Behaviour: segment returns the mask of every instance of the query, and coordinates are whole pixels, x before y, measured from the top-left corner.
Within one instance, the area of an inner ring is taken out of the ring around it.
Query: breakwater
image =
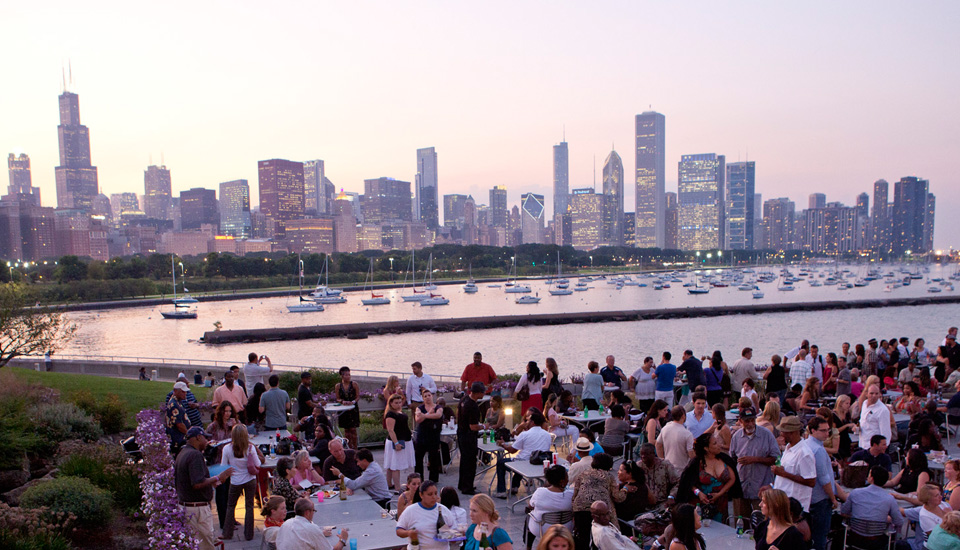
[[[226,344],[324,338],[365,338],[376,335],[430,331],[443,332],[525,326],[563,325],[581,323],[620,322],[656,319],[689,318],[821,310],[858,309],[960,303],[960,295],[935,296],[844,301],[819,301],[769,304],[756,303],[728,306],[714,306],[610,311],[537,314],[412,320],[249,329],[222,330],[205,332],[202,341],[207,344]]]

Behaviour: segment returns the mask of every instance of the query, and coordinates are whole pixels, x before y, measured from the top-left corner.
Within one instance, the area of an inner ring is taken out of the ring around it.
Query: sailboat
[[[447,299],[441,295],[431,293],[428,297],[423,299],[419,302],[421,306],[430,306],[449,305],[449,299]]]
[[[192,302],[180,302],[177,297],[176,290],[177,286],[176,284],[175,257],[171,253],[171,267],[173,282],[173,289],[174,295],[173,299],[174,309],[171,311],[165,311],[161,310],[161,314],[164,319],[196,319],[198,316],[196,309],[190,309],[189,305],[197,301],[191,298]]]
[[[340,289],[333,289],[329,287],[329,264],[328,266],[329,255],[324,256],[324,264],[315,289],[310,295],[316,303],[323,304],[331,304],[344,303],[348,300],[342,294]],[[325,281],[321,286],[320,282],[321,280]]]
[[[362,305],[385,305],[391,302],[390,298],[386,297],[382,294],[378,294],[374,293],[372,288],[373,284],[373,260],[371,257],[370,262],[369,272],[365,281],[364,288],[365,293],[369,282],[371,298],[361,299]]]
[[[531,289],[528,285],[518,284],[516,281],[517,277],[516,256],[515,254],[512,258],[512,263],[511,272],[512,278],[506,285],[504,292],[507,293],[530,293]]]
[[[465,293],[474,293],[478,292],[478,288],[475,281],[472,277],[472,263],[468,268],[468,279],[463,288]]]
[[[549,294],[556,296],[571,295],[574,290],[568,289],[569,281],[562,278],[562,267],[559,250],[557,253],[558,266],[557,279],[555,282],[554,288],[549,289]]]
[[[298,262],[299,266],[298,279],[299,283],[298,300],[299,303],[287,306],[288,311],[292,313],[298,313],[324,311],[324,307],[322,304],[303,298],[303,291],[304,264],[298,253]]]
[[[405,274],[403,287],[405,288],[406,284],[407,275],[412,273],[411,278],[413,294],[403,295],[401,297],[404,302],[419,302],[428,297],[425,291],[417,291],[416,286],[415,254],[415,250],[411,250],[411,258],[408,270]]]
[[[183,265],[181,262],[180,267],[181,265],[182,282],[184,294],[182,297],[174,297],[173,302],[176,305],[181,306],[194,304],[199,303],[197,299],[192,297],[188,295],[188,290],[185,286],[185,274],[183,270]],[[174,284],[174,291],[176,290],[176,286]]]
[[[429,256],[427,269],[424,276],[424,290],[429,291],[437,290],[439,288],[432,282],[432,253],[430,253]]]
[[[536,304],[540,302],[541,298],[537,296],[527,295],[518,297],[515,301],[515,303],[520,304]]]
[[[698,277],[695,274],[695,281],[694,286],[687,288],[689,294],[696,295],[700,295],[709,293],[710,287],[708,286],[700,286]]]

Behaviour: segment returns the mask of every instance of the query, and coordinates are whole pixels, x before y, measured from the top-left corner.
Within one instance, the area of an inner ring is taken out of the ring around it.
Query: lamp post
[[[722,251],[723,250],[718,250],[717,254],[718,264],[719,265],[721,265]]]
[[[394,275],[393,268],[394,258],[392,257],[389,258],[390,263],[391,279],[391,283],[392,283],[394,279]]]
[[[593,269],[593,256],[591,255],[589,256],[590,262],[591,272]]]

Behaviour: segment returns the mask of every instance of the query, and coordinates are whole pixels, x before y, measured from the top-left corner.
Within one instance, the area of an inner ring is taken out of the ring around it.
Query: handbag
[[[524,385],[524,387],[516,392],[516,399],[520,401],[527,401],[530,397],[530,390],[528,385]]]
[[[848,464],[843,470],[841,474],[841,484],[851,489],[861,488],[866,486],[866,482],[870,471],[870,466],[863,461],[856,461],[858,462]]]
[[[542,465],[546,461],[552,461],[552,456],[554,454],[550,451],[534,451],[531,455],[529,462],[534,465]]]
[[[255,451],[251,446],[247,449],[246,460],[247,472],[252,475],[258,475],[259,471],[254,461],[255,456]]]
[[[665,529],[671,522],[671,516],[668,509],[661,509],[643,513],[634,520],[634,526],[645,536],[657,536],[662,535]]]

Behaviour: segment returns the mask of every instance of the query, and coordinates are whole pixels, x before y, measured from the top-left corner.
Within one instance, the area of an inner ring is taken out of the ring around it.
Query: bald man
[[[326,481],[340,478],[334,475],[331,469],[335,468],[348,478],[355,479],[359,477],[362,472],[356,460],[356,451],[352,449],[345,449],[341,439],[335,438],[328,444],[328,449],[331,454],[324,461],[321,475]]]
[[[593,542],[599,550],[638,550],[637,545],[619,531],[616,525],[611,524],[611,516],[609,507],[604,501],[596,501],[591,506],[591,512],[592,520],[591,533]]]

